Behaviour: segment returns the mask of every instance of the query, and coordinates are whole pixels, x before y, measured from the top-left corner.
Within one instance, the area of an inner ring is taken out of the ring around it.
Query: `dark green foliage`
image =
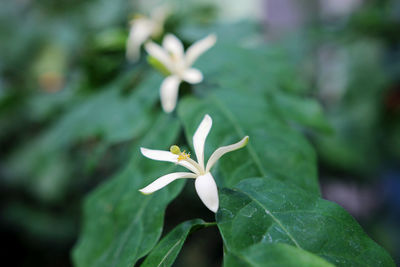
[[[221,205],[217,218],[217,222],[223,236],[226,252],[242,254],[249,250],[254,251],[253,246],[261,247],[268,252],[269,248],[264,244],[277,244],[284,243],[310,252],[325,259],[337,266],[395,266],[388,253],[368,237],[354,219],[338,205],[321,199],[317,196],[310,194],[287,182],[281,182],[271,177],[246,179],[230,190],[225,190],[220,194]]]

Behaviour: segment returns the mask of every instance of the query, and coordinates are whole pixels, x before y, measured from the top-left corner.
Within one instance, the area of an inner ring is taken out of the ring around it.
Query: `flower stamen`
[[[180,161],[190,159],[190,152],[188,153],[187,154],[185,149],[182,153],[177,145],[174,145],[170,147],[170,152],[176,155],[178,155],[178,156],[177,160]]]
[[[204,151],[205,141],[212,125],[212,119],[207,113],[195,132],[193,139],[193,145],[196,157],[198,162],[190,158],[190,153],[182,152],[178,146],[174,145],[170,147],[169,151],[147,149],[145,148],[140,148],[142,154],[146,157],[155,160],[171,162],[186,168],[192,172],[175,172],[162,176],[147,186],[139,190],[141,192],[145,194],[150,194],[164,187],[175,180],[183,178],[194,178],[196,191],[198,195],[207,208],[216,213],[219,207],[218,189],[213,176],[210,171],[210,169],[224,154],[244,147],[248,142],[249,137],[246,136],[238,142],[233,144],[220,147],[213,152],[210,157],[205,168],[204,167]]]
[[[186,153],[185,149],[183,152],[179,154],[178,159],[178,161],[185,160],[189,159],[190,157],[190,153]]]

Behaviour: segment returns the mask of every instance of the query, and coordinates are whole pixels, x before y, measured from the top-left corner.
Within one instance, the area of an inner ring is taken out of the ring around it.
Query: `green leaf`
[[[216,84],[224,88],[230,88],[247,92],[252,91],[260,94],[259,97],[265,97],[273,103],[285,119],[299,123],[304,126],[309,127],[327,133],[331,133],[332,129],[324,115],[321,106],[313,99],[299,96],[293,93],[299,91],[304,91],[305,82],[297,81],[297,69],[293,68],[294,64],[290,62],[285,53],[275,47],[270,47],[262,49],[254,49],[242,48],[236,45],[222,43],[217,45],[208,52],[200,57],[198,63],[199,69],[203,70],[205,79],[205,83],[212,84]],[[206,91],[209,89],[206,85],[200,85],[202,90]]]
[[[301,249],[282,243],[271,244],[259,243],[252,246],[240,253],[224,253],[224,266],[229,267],[242,267],[249,266],[260,267],[264,266],[273,267],[279,267],[283,266],[288,267],[332,267],[334,266],[323,259],[313,254]]]
[[[122,90],[126,82],[124,81],[119,81],[98,93],[91,96],[87,99],[83,99],[58,121],[44,137],[44,139],[49,139],[59,146],[64,144],[68,144],[79,139],[95,136],[100,136],[111,143],[123,141],[136,137],[142,133],[149,125],[149,112],[158,99],[159,93],[157,89],[161,81],[160,75],[149,75],[129,94],[123,94]],[[135,75],[143,75],[140,72]],[[123,77],[124,80],[130,77]],[[60,135],[63,137],[61,141]]]
[[[327,118],[325,118],[322,108],[319,103],[315,100],[310,98],[305,98],[289,94],[282,91],[280,92],[277,91],[270,95],[273,99],[276,107],[280,112],[287,120],[296,122],[304,126],[312,128],[320,131],[326,133],[332,133],[333,129],[328,122]]]
[[[319,194],[319,188],[316,173],[316,162],[314,150],[302,135],[292,128],[284,121],[268,99],[261,98],[258,94],[236,91],[232,88],[228,90],[222,89],[204,99],[187,98],[180,101],[178,113],[182,119],[185,129],[190,144],[193,134],[204,115],[209,113],[213,120],[213,127],[207,139],[205,148],[206,156],[221,146],[234,143],[247,135],[251,138],[247,146],[235,152],[225,155],[219,162],[219,170],[221,175],[215,175],[218,185],[228,187],[235,185],[238,181],[251,177],[276,177],[280,179],[290,181],[308,191]],[[216,173],[215,168],[211,172]]]
[[[147,257],[141,266],[142,267],[168,266],[172,266],[182,247],[188,235],[192,232],[207,225],[203,220],[199,219],[194,219],[196,220],[187,221],[179,225],[175,228],[163,238],[151,252]]]
[[[314,194],[310,194],[294,185],[271,178],[252,178],[243,181],[236,186],[234,190],[226,189],[220,193],[220,207],[217,217],[217,222],[224,240],[225,247],[228,252],[242,254],[255,244],[269,244],[284,243],[310,252],[321,257],[338,266],[395,266],[388,253],[367,236],[355,220],[340,206],[331,202],[321,199]]]
[[[226,44],[242,44],[249,40],[253,39],[257,39],[261,27],[253,21],[247,20],[241,20],[240,22],[228,23],[223,23],[204,25],[200,26],[196,24],[189,24],[184,25],[178,30],[179,36],[183,36],[185,40],[186,39],[190,40],[192,43],[203,38],[212,32],[218,36],[218,40],[217,44],[223,42]],[[209,19],[209,12],[207,16]]]
[[[242,90],[246,92],[259,92],[257,93],[270,92],[276,90],[285,89],[291,92],[301,92],[308,91],[310,87],[309,82],[302,76],[298,74],[298,66],[288,56],[288,52],[280,47],[266,46],[263,44],[261,49],[251,49],[242,47],[236,42],[223,43],[223,40],[219,40],[214,47],[205,53],[196,61],[194,66],[202,71],[205,79],[203,83],[198,86],[203,87],[210,84],[222,86],[226,88],[233,88]]]
[[[102,31],[96,35],[92,44],[95,49],[109,51],[123,51],[126,46],[127,32],[120,28],[109,28],[107,29]]]
[[[143,139],[139,141],[131,160],[126,169],[98,188],[87,198],[84,208],[84,224],[80,238],[73,252],[73,258],[76,266],[131,266],[140,258],[147,254],[156,243],[160,236],[162,231],[164,212],[167,205],[182,189],[184,182],[179,180],[151,195],[142,195],[138,190],[162,175],[169,173],[172,165],[159,164],[142,156],[139,151],[139,146],[161,149],[166,149],[177,138],[180,126],[177,120],[163,114],[159,117],[154,126]],[[170,166],[169,170],[164,166]]]
[[[67,156],[68,149],[78,142],[90,138],[94,138],[105,145],[113,144],[137,138],[144,134],[154,120],[151,110],[158,99],[159,93],[157,89],[161,81],[159,75],[149,75],[129,94],[123,94],[122,89],[126,83],[127,75],[134,75],[129,72],[120,80],[96,94],[86,96],[73,106],[64,114],[48,129],[16,150],[10,156],[7,161],[8,172],[14,176],[9,183],[25,186],[37,197],[44,200],[53,200],[64,195],[71,173],[70,161]]]

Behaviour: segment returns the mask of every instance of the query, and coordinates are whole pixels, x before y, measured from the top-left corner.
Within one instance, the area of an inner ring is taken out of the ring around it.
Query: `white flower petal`
[[[232,151],[239,149],[247,145],[249,138],[248,136],[245,136],[242,140],[234,144],[226,146],[221,147],[214,151],[214,152],[210,157],[207,163],[206,170],[206,172],[210,172],[209,171],[214,164],[225,154]]]
[[[126,53],[126,57],[129,61],[134,62],[138,61],[140,58],[140,48],[142,44],[143,43],[133,41],[128,39],[127,44]]]
[[[149,19],[141,18],[133,21],[132,24],[127,41],[126,50],[126,55],[129,60],[133,62],[137,61],[139,59],[140,55],[140,48],[143,43],[148,40],[153,31],[152,27],[152,23],[147,20]]]
[[[153,30],[152,36],[158,36],[162,34],[164,24],[166,20],[170,13],[170,9],[166,6],[160,6],[155,8],[154,8],[151,13],[150,16],[155,25],[154,29]]]
[[[172,153],[168,151],[158,150],[149,149],[141,147],[140,150],[142,154],[146,157],[150,159],[161,161],[165,161],[174,163],[184,167],[188,169],[194,173],[199,174],[199,172],[197,168],[188,162],[183,160],[179,161],[178,160],[178,155]]]
[[[177,163],[177,164],[186,168],[191,171],[197,175],[201,174],[200,173],[198,169],[193,165],[186,161],[182,160],[178,162]]]
[[[145,44],[145,48],[148,54],[155,58],[156,59],[161,63],[171,72],[173,72],[173,64],[169,55],[163,48],[155,43],[150,41]]]
[[[173,162],[176,163],[177,161],[178,155],[176,155],[168,151],[161,150],[157,150],[149,149],[141,147],[140,150],[142,154],[146,157],[150,159],[161,161]]]
[[[204,169],[204,147],[206,138],[212,126],[212,120],[211,118],[207,113],[198,127],[193,137],[193,144],[197,160],[197,161],[202,169]]]
[[[211,34],[206,37],[198,41],[193,44],[187,49],[185,58],[186,64],[187,68],[188,67],[192,66],[199,56],[209,49],[215,44],[216,40],[216,36],[215,34]]]
[[[175,35],[171,34],[167,34],[164,38],[162,43],[163,47],[175,57],[177,58],[175,59],[182,61],[184,53],[184,48],[182,43],[181,42]]]
[[[178,76],[172,75],[167,77],[166,77],[162,83],[160,89],[160,96],[161,102],[163,109],[166,113],[170,113],[171,112],[175,109],[178,96],[178,91],[181,80]]]
[[[219,207],[218,191],[217,186],[211,173],[207,173],[204,175],[196,177],[195,184],[196,191],[198,195],[207,208],[216,213]]]
[[[196,178],[196,175],[192,173],[184,172],[178,172],[174,173],[171,173],[163,176],[157,179],[146,187],[138,190],[144,194],[150,194],[164,187],[170,183],[177,179],[186,178]]]
[[[200,82],[203,80],[203,76],[201,72],[197,69],[193,68],[189,68],[191,69],[188,69],[184,72],[182,77],[184,81],[189,82],[187,83],[195,84]]]

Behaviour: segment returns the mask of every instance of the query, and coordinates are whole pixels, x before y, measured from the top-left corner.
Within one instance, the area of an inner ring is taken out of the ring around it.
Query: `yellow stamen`
[[[186,153],[186,151],[181,152],[179,147],[176,145],[174,145],[170,147],[170,152],[176,155],[178,155],[178,161],[185,160],[189,158],[190,158],[190,153]]]
[[[185,160],[189,158],[190,158],[190,153],[186,153],[185,149],[183,152],[179,154],[178,159],[178,161]]]

